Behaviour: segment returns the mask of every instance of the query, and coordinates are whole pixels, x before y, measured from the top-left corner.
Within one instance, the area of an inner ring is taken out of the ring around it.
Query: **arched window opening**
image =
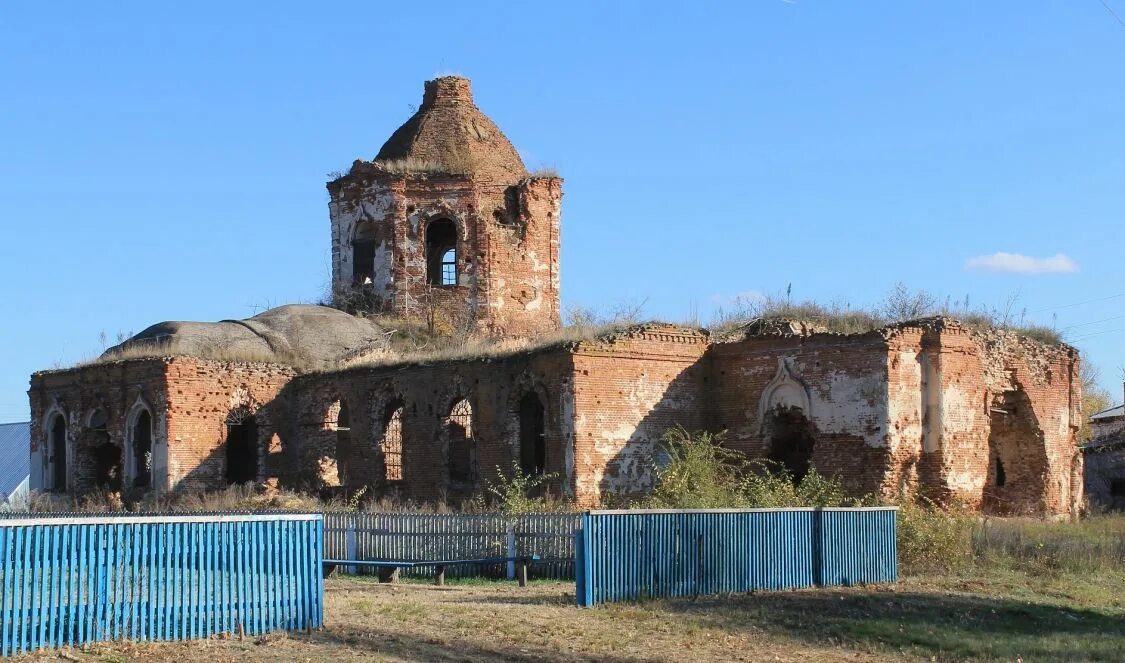
[[[231,484],[241,484],[257,481],[259,457],[258,450],[258,426],[253,416],[243,411],[236,411],[231,414],[227,422],[227,438],[225,446],[226,462],[226,481]]]
[[[520,400],[519,407],[520,441],[520,465],[522,473],[529,476],[542,475],[546,470],[545,416],[545,409],[538,395],[533,392],[529,392]]]
[[[151,485],[152,465],[152,420],[150,414],[146,408],[135,417],[130,433],[131,449],[130,460],[130,476],[132,488],[147,488]]]
[[[468,400],[461,399],[454,404],[447,419],[446,428],[448,447],[449,477],[452,482],[467,483],[475,482],[476,478],[475,442],[472,431],[472,410]]]
[[[107,429],[107,418],[104,411],[99,409],[91,415],[89,424],[91,443],[95,464],[95,485],[98,489],[117,493],[122,487],[123,462],[121,448],[112,442]]]
[[[48,428],[48,433],[46,461],[47,465],[47,489],[52,492],[61,493],[67,490],[67,426],[64,416],[60,413],[56,413],[50,421]]]
[[[815,437],[813,427],[801,409],[793,407],[779,407],[771,411],[768,425],[769,439],[769,459],[783,467],[796,483],[802,480],[808,473],[812,465]]]
[[[404,408],[401,404],[392,404],[388,409],[388,413],[385,420],[383,440],[381,446],[384,469],[384,480],[389,481],[400,481],[403,477],[403,456],[402,423]]]
[[[457,261],[457,233],[456,226],[452,221],[445,219],[431,221],[427,226],[426,233],[427,280],[430,285],[445,286],[454,286],[458,284]]]
[[[352,244],[352,252],[353,282],[357,285],[372,284],[375,274],[375,229],[374,224],[367,222],[362,222],[356,228]]]
[[[333,487],[346,486],[348,481],[348,462],[352,454],[352,432],[350,418],[350,408],[345,400],[341,399],[333,402],[327,412],[327,429],[334,432],[335,440],[334,449],[331,450],[331,462],[321,465],[321,477],[326,487]]]

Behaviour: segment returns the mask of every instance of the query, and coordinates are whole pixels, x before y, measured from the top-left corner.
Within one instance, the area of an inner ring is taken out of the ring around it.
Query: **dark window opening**
[[[48,455],[48,460],[50,472],[49,476],[51,481],[50,490],[54,492],[65,492],[67,476],[66,455],[66,443],[67,429],[65,420],[62,415],[56,415],[51,423],[49,436]]]
[[[347,484],[345,460],[351,457],[351,436],[350,413],[346,402],[341,400],[339,406],[335,424],[337,468],[338,478],[341,484]]]
[[[1125,478],[1115,478],[1110,480],[1110,495],[1113,497],[1125,497]]]
[[[446,430],[448,445],[449,477],[451,481],[460,482],[472,482],[476,480],[475,456],[474,442],[472,431],[472,409],[467,400],[460,400],[452,408],[446,424]]]
[[[111,492],[119,492],[122,487],[122,453],[120,447],[112,443],[107,428],[106,417],[103,411],[99,410],[93,413],[90,420],[91,442],[95,463],[95,486],[99,489]]]
[[[384,477],[386,481],[397,481],[403,478],[402,423],[404,407],[400,404],[391,406],[385,422],[382,450],[384,469]]]
[[[542,475],[545,471],[546,465],[545,420],[545,409],[536,393],[532,392],[525,395],[521,400],[519,406],[520,440],[520,466],[523,473],[530,476]]]
[[[998,457],[995,460],[995,485],[998,487],[1003,487],[1006,483],[1006,475],[1002,461]]]
[[[240,484],[257,481],[258,475],[258,427],[253,417],[249,416],[241,416],[228,423],[226,447],[226,479],[229,484]]]
[[[146,488],[151,484],[152,461],[152,435],[151,416],[146,409],[138,415],[132,429],[132,486],[136,488]]]
[[[799,408],[777,408],[773,413],[769,426],[770,438],[770,448],[769,459],[783,467],[791,476],[794,481],[798,482],[806,476],[811,468],[815,441],[811,424]]]
[[[352,243],[353,255],[352,265],[353,269],[353,280],[356,285],[369,284],[373,282],[375,274],[375,247],[374,226],[370,223],[365,222],[358,226]]]
[[[449,286],[457,285],[458,279],[456,262],[457,254],[457,233],[455,224],[449,220],[442,219],[430,222],[426,231],[427,280],[430,285]]]

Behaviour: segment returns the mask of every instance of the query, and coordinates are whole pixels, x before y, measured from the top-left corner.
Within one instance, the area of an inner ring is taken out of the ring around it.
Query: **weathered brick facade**
[[[671,425],[725,432],[728,446],[782,464],[799,476],[811,468],[840,478],[852,493],[893,497],[909,492],[994,513],[1068,513],[1082,500],[1081,461],[1075,442],[1080,420],[1078,357],[1074,348],[1040,344],[1004,331],[974,331],[946,318],[925,319],[854,335],[815,332],[802,323],[750,330],[744,339],[717,343],[705,331],[666,325],[641,325],[598,340],[572,341],[488,357],[358,365],[380,351],[381,327],[322,307],[277,308],[248,320],[214,324],[162,323],[137,336],[151,343],[190,339],[192,351],[169,357],[110,362],[32,375],[33,487],[84,493],[98,487],[139,491],[204,489],[245,482],[331,493],[369,488],[425,500],[460,500],[479,493],[500,467],[554,475],[547,489],[589,507],[651,488],[660,438]],[[511,143],[474,107],[465,79],[443,78],[427,83],[423,105],[370,162],[360,162],[329,186],[335,292],[341,305],[363,300],[376,311],[429,324],[461,337],[532,337],[558,328],[560,178],[528,176]],[[285,365],[190,358],[211,341],[317,360],[302,375]]]
[[[495,125],[475,108],[466,79],[447,77],[428,82],[423,102],[417,114],[393,135],[373,162],[356,161],[347,174],[329,183],[334,298],[345,305],[359,301],[365,308],[432,325],[443,331],[493,337],[532,336],[559,328],[559,238],[562,180],[553,176],[529,176],[513,147]],[[447,252],[453,263],[443,265]]]

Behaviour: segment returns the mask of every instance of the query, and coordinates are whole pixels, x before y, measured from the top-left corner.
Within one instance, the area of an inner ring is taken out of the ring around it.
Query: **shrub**
[[[905,575],[927,572],[951,572],[962,568],[971,560],[971,544],[972,518],[966,514],[941,508],[929,502],[918,503],[908,498],[899,502],[897,518],[897,542],[900,567]]]
[[[835,477],[826,477],[811,469],[799,482],[781,465],[768,461],[750,461],[745,454],[723,447],[723,433],[714,434],[703,431],[691,433],[682,427],[676,426],[667,431],[661,441],[662,458],[655,463],[656,485],[650,496],[637,506],[655,508],[764,508],[841,506],[858,503],[846,497],[843,487]]]
[[[557,473],[531,475],[524,472],[518,463],[513,463],[511,473],[505,473],[500,466],[496,467],[497,480],[493,482],[485,479],[487,493],[491,495],[504,514],[510,517],[528,513],[559,510],[557,502],[552,502],[546,494],[536,496],[532,495],[541,487],[545,489],[546,484],[557,477]]]
[[[724,436],[701,431],[693,434],[678,425],[666,431],[661,440],[662,458],[654,459],[655,487],[650,495],[640,506],[652,508],[736,508],[749,506],[744,489],[745,455],[720,446]]]

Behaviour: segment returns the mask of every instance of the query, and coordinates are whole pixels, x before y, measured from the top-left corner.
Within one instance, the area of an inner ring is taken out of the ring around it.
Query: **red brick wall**
[[[159,359],[109,363],[57,371],[40,372],[32,375],[29,393],[32,421],[32,487],[40,485],[36,474],[42,472],[42,457],[46,440],[45,417],[61,411],[67,422],[68,462],[69,471],[68,492],[81,494],[94,489],[95,465],[93,455],[93,435],[89,425],[94,410],[102,410],[106,416],[106,428],[111,442],[124,449],[127,424],[130,412],[141,402],[151,410],[154,445],[166,439],[166,428],[164,380],[165,362]]]
[[[761,337],[717,345],[712,348],[712,368],[708,394],[710,424],[715,430],[727,430],[728,445],[755,458],[768,458],[771,443],[762,414],[763,395],[779,373],[779,358],[789,358],[789,366],[795,380],[803,386],[809,398],[808,418],[815,430],[816,441],[812,455],[812,464],[822,474],[838,476],[852,492],[863,493],[879,491],[890,466],[887,423],[887,351],[885,341],[876,334],[849,336],[824,334],[811,336]]]
[[[274,483],[289,465],[282,456],[282,434],[287,418],[285,400],[277,398],[285,386],[296,374],[290,367],[271,364],[209,361],[183,357],[168,360],[166,372],[167,388],[166,409],[169,456],[168,469],[170,486],[184,490],[221,488],[227,485],[225,447],[228,416],[240,407],[253,416],[258,426],[259,480]]]
[[[566,416],[571,411],[571,357],[565,350],[549,350],[500,359],[451,361],[428,364],[358,367],[334,373],[302,376],[291,385],[288,398],[293,401],[293,464],[286,478],[290,485],[317,490],[333,483],[322,476],[321,467],[343,467],[344,486],[350,490],[372,485],[379,491],[396,490],[404,496],[425,500],[466,497],[452,494],[448,479],[444,422],[453,404],[463,398],[470,402],[479,489],[483,489],[485,480],[496,482],[497,466],[507,471],[518,458],[518,402],[530,390],[538,394],[545,407],[546,472],[560,475],[550,486],[555,495],[568,492],[566,458],[572,439]],[[387,487],[383,479],[383,462],[380,450],[388,404],[403,402],[403,479]],[[346,400],[351,414],[350,449],[337,449],[337,437],[328,411],[336,401]]]
[[[704,427],[704,399],[706,338],[697,332],[670,327],[641,330],[608,343],[585,342],[576,349],[574,357],[574,479],[576,499],[584,506],[595,506],[607,499],[637,495],[652,486],[656,445],[667,429],[678,424],[692,431]]]

